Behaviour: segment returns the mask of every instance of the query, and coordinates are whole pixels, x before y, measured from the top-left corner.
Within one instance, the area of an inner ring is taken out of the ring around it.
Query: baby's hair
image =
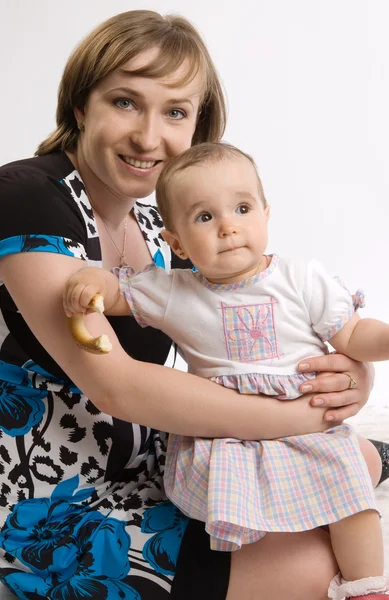
[[[223,142],[216,143],[206,142],[191,147],[182,154],[170,159],[162,171],[157,183],[156,190],[156,197],[157,205],[166,229],[173,231],[172,216],[170,208],[171,204],[171,184],[175,175],[193,166],[215,162],[219,162],[226,159],[245,157],[252,165],[257,176],[259,193],[265,208],[267,203],[264,193],[255,162],[252,157],[234,146]]]

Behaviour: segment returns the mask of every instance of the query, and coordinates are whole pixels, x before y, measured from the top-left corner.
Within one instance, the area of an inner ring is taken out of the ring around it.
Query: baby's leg
[[[347,580],[353,580],[383,574],[384,558],[382,535],[378,513],[373,510],[367,510],[359,513],[329,526],[332,544],[343,578]],[[378,483],[381,473],[381,462],[373,444],[364,438],[358,436],[360,448],[366,462],[374,486]]]
[[[379,516],[375,510],[366,510],[329,526],[331,541],[343,580],[351,582],[358,582],[359,589],[366,590],[370,583],[378,589],[386,584],[383,579],[384,567],[384,553],[382,535]],[[377,485],[381,475],[382,464],[378,454],[372,443],[358,435],[359,445],[367,465],[373,486]],[[344,596],[339,587],[340,579],[335,583],[331,582],[332,591],[329,596],[332,598],[339,598]],[[372,581],[370,578],[366,584],[366,578],[376,577],[380,579]],[[345,593],[349,597],[355,595],[355,593]],[[375,593],[370,596],[375,598]],[[364,591],[362,596],[368,592]]]
[[[355,600],[373,599],[382,600],[389,597],[385,594],[388,590],[389,577],[384,576],[384,557],[382,536],[378,514],[373,510],[366,510],[346,518],[329,526],[332,547],[341,572],[331,581],[328,592],[329,598],[339,600],[355,598]]]
[[[382,576],[384,571],[384,553],[381,526],[378,513],[373,510],[366,510],[346,518],[329,526],[332,545],[339,568],[343,578],[348,581],[354,581],[360,579],[369,577]]]

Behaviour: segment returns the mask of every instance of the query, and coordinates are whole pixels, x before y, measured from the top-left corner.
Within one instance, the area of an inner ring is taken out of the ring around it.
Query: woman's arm
[[[242,439],[267,439],[324,430],[328,425],[323,420],[323,410],[310,407],[308,397],[292,402],[283,402],[266,397],[244,396],[201,378],[162,366],[139,362],[130,358],[121,347],[105,316],[94,313],[85,318],[92,334],[108,333],[113,345],[112,351],[106,356],[95,356],[85,352],[76,346],[69,332],[62,299],[65,282],[84,265],[82,261],[61,255],[33,252],[6,256],[0,260],[0,275],[29,327],[40,342],[71,379],[101,410],[118,418],[181,434],[208,437],[234,437]]]

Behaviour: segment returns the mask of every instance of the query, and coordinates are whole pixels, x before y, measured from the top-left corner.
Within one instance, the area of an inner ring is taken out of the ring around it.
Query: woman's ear
[[[176,255],[180,258],[184,260],[188,258],[187,254],[181,245],[178,235],[168,230],[164,229],[161,233],[164,240],[171,248]]]
[[[79,108],[80,107],[75,107],[73,111],[79,129],[82,130],[84,126],[85,115],[85,111],[84,110]]]

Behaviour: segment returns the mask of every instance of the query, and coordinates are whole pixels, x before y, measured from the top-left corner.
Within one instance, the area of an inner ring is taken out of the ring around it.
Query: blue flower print
[[[56,383],[60,385],[66,385],[67,389],[72,393],[77,394],[82,394],[81,390],[76,386],[68,379],[61,379],[53,375],[44,369],[34,361],[30,360],[23,364],[23,368],[30,372],[30,374],[35,373],[39,375],[44,379],[48,379],[52,383]]]
[[[47,396],[47,391],[13,385],[6,382],[0,382],[0,428],[13,437],[27,434],[31,429],[40,422],[45,411],[45,407],[42,399]]]
[[[159,504],[154,507],[147,509],[144,513],[141,525],[141,531],[145,533],[152,533],[157,532],[145,544],[143,550],[143,556],[155,570],[158,573],[162,573],[166,575],[174,575],[181,543],[183,535],[190,520],[185,516],[169,501]]]
[[[128,600],[141,600],[139,594],[131,587],[122,581],[127,575],[130,569],[128,554],[130,543],[130,537],[125,530],[125,523],[113,518],[107,518],[96,511],[89,511],[76,531],[77,555],[73,556],[72,564],[68,561],[68,568],[52,574],[52,586],[50,590],[49,597],[54,600],[66,600],[70,598],[97,599]]]
[[[73,242],[69,239],[57,236],[38,234],[31,234],[27,235],[23,235],[10,237],[0,241],[0,257],[11,253],[30,252],[45,252],[61,254],[86,259],[84,247],[81,244]]]
[[[70,558],[69,549],[73,547],[76,552],[76,541],[74,537],[77,525],[83,520],[85,510],[82,506],[74,505],[62,500],[52,503],[50,499],[27,499],[16,504],[12,512],[7,519],[5,526],[0,535],[0,544],[3,549],[36,572],[45,577],[52,571],[65,568],[65,559]]]
[[[13,569],[3,569],[0,573],[0,582],[4,584],[10,591],[14,593],[16,597],[22,600],[45,600],[49,597],[48,595],[50,587],[48,583],[44,580],[31,573],[17,571]]]
[[[92,495],[94,488],[84,489],[74,493],[78,484],[78,476],[59,484],[55,489],[50,499],[29,499],[16,504],[0,534],[0,547],[31,569],[32,573],[2,573],[3,582],[21,598],[32,598],[28,594],[34,589],[53,600],[66,600],[77,598],[100,600],[124,600],[142,600],[137,592],[123,581],[130,569],[128,554],[131,540],[125,529],[125,523],[116,519],[107,517],[79,503]]]
[[[47,391],[33,388],[29,379],[27,371],[20,367],[0,361],[0,428],[12,437],[24,435],[40,422],[45,411],[45,405],[41,400],[47,396]]]

